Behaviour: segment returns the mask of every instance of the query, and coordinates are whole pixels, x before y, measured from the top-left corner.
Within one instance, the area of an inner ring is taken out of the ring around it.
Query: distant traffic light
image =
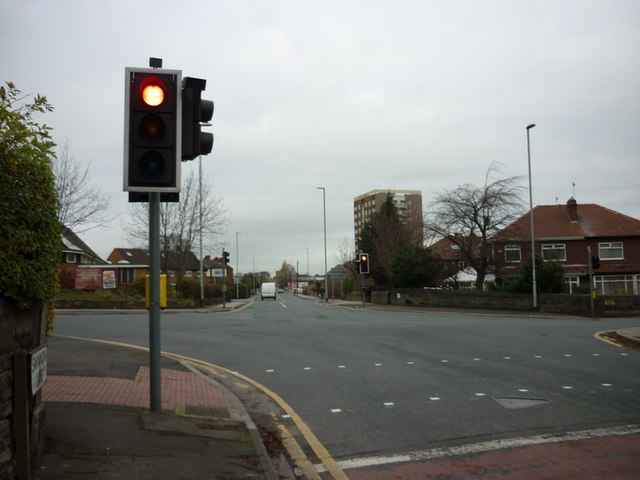
[[[598,256],[592,256],[592,269],[595,269],[593,270],[600,268],[600,260]]]
[[[192,160],[201,155],[207,155],[212,151],[213,143],[213,134],[208,132],[201,132],[202,123],[209,122],[213,116],[214,106],[213,101],[201,99],[201,93],[206,89],[206,80],[189,77],[185,77],[182,90],[182,150],[181,154],[182,160]]]
[[[124,145],[124,173],[123,190],[131,192],[180,192],[181,129],[182,119],[181,99],[181,70],[172,70],[126,67],[125,72],[125,122]]]
[[[369,274],[370,272],[369,261],[369,255],[366,253],[360,253],[359,252],[357,261],[358,265],[358,269],[360,274]]]
[[[223,262],[225,265],[229,263],[229,252],[223,251]]]

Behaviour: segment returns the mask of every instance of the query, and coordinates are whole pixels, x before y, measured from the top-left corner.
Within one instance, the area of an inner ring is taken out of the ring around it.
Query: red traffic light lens
[[[366,255],[362,255],[361,257],[361,261],[366,262],[368,258]]]
[[[166,88],[164,82],[157,77],[152,76],[146,78],[142,83],[140,93],[142,101],[147,105],[152,107],[156,107],[162,104],[165,99],[165,90]]]

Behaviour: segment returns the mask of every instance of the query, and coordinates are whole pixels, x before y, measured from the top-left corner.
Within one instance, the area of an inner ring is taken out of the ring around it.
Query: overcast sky
[[[69,138],[72,156],[90,168],[92,185],[110,195],[110,214],[127,216],[127,195],[122,189],[124,66],[147,67],[149,56],[164,58],[164,68],[183,70],[183,75],[208,79],[204,97],[215,101],[213,154],[202,158],[204,174],[224,203],[231,219],[223,238],[236,268],[236,231],[239,239],[239,271],[276,271],[285,259],[306,273],[308,247],[310,274],[324,272],[322,185],[326,190],[328,267],[335,265],[337,244],[353,235],[353,198],[372,189],[421,189],[425,208],[438,192],[466,183],[482,184],[491,161],[503,162],[503,176],[527,175],[526,125],[537,124],[530,132],[534,205],[565,203],[575,193],[578,203],[595,203],[640,219],[640,4],[637,0],[461,1],[450,0],[278,1],[243,0],[223,1],[142,1],[0,0],[0,81],[14,81],[23,92],[44,94],[56,110],[40,119],[52,127],[58,144]],[[119,220],[80,236],[105,259],[113,248],[130,246]],[[197,161],[183,164],[183,176],[197,166]],[[522,201],[528,209],[527,190]]]

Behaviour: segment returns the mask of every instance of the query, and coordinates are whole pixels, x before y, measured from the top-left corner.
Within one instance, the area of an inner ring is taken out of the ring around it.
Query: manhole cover
[[[527,408],[539,406],[545,404],[552,402],[547,399],[534,398],[512,397],[494,397],[494,401],[495,400],[504,407],[508,409],[514,409]]]

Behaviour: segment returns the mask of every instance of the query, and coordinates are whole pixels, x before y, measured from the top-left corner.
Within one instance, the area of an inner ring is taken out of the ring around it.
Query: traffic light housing
[[[366,253],[360,253],[359,252],[357,261],[358,265],[358,269],[360,274],[369,274],[370,272],[369,259],[369,255]]]
[[[125,121],[124,144],[124,173],[123,190],[131,192],[179,192],[181,184],[180,171],[182,126],[181,71],[173,70],[126,67],[125,72]]]
[[[594,270],[600,268],[600,260],[598,256],[592,256],[592,269]]]
[[[201,99],[202,92],[206,87],[206,80],[189,77],[185,77],[183,82],[182,91],[182,148],[181,157],[183,161],[192,160],[201,155],[207,155],[212,151],[213,143],[213,134],[208,132],[201,132],[202,124],[210,121],[213,115],[214,107],[213,101]]]
[[[224,265],[229,264],[229,252],[223,251],[223,263],[226,264]]]

